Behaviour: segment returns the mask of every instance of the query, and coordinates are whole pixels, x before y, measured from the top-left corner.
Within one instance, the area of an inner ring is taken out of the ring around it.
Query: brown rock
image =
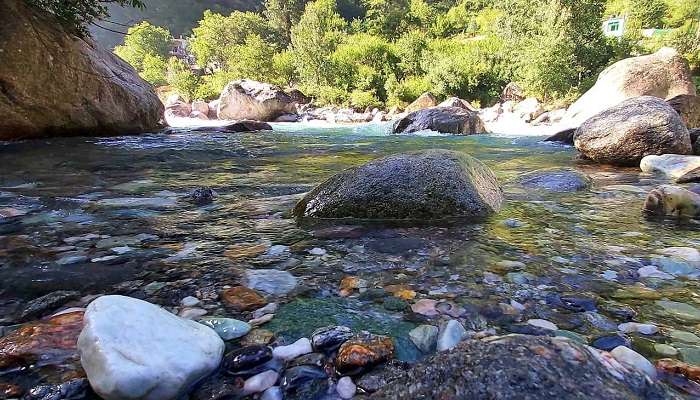
[[[0,399],[7,399],[18,398],[22,395],[24,391],[20,386],[12,384],[4,383],[0,383]]]
[[[260,345],[265,346],[270,344],[274,339],[274,335],[271,331],[263,329],[254,329],[241,339],[241,345],[244,347],[256,345]]]
[[[3,10],[0,14],[0,95],[0,140],[11,140],[31,138],[82,135],[104,136],[145,132],[157,128],[163,115],[163,106],[150,84],[141,79],[132,67],[109,51],[101,48],[91,38],[79,38],[65,28],[50,14],[28,6],[26,1],[18,0],[3,1]]]
[[[670,359],[661,359],[656,361],[656,367],[657,369],[666,373],[677,374],[682,375],[688,379],[695,382],[700,383],[700,366],[691,365],[687,363],[682,362],[678,360]]]
[[[232,245],[225,251],[224,255],[232,260],[236,260],[248,258],[253,258],[260,255],[264,253],[269,249],[269,245],[262,243],[264,244],[244,244]]]
[[[279,87],[265,83],[249,80],[241,80],[228,83],[220,95],[217,114],[219,119],[236,120],[274,121],[280,115],[292,113],[296,111],[295,104],[292,98]]]
[[[424,109],[438,106],[438,101],[436,97],[430,92],[426,92],[420,96],[412,103],[406,107],[405,112],[410,113]]]
[[[234,288],[226,289],[221,296],[223,301],[237,311],[241,312],[244,311],[252,311],[260,308],[266,305],[267,301],[255,291],[245,287],[239,286]]]
[[[683,122],[687,128],[700,128],[700,96],[698,96],[683,94],[685,95],[679,95],[667,100],[668,104],[679,114]]]
[[[0,339],[0,369],[15,367],[28,366],[39,362],[43,365],[61,364],[70,359],[78,360],[77,349],[77,339],[83,327],[83,312],[79,311],[56,316],[44,321],[27,324]]]
[[[393,357],[394,353],[394,344],[391,338],[384,336],[374,335],[367,332],[363,332],[347,341],[339,348],[337,357],[335,362],[337,370],[342,373],[354,373],[362,371],[377,364],[387,361]]]

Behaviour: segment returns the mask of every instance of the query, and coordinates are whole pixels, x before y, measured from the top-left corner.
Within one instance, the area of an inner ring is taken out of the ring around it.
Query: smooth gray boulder
[[[627,100],[594,116],[583,123],[574,133],[574,145],[583,156],[595,162],[623,166],[638,166],[642,158],[650,155],[675,154],[692,154],[692,147],[689,133],[676,112],[664,100],[650,96],[642,96]]]
[[[460,107],[434,107],[414,112],[396,121],[393,126],[392,132],[395,134],[405,134],[428,130],[457,135],[472,135],[486,133],[486,129],[483,122],[477,113]]]
[[[493,172],[478,160],[464,153],[445,150],[428,150],[393,155],[373,161],[361,166],[349,169],[333,176],[305,196],[294,208],[294,216],[324,219],[353,218],[360,219],[409,220],[437,220],[458,217],[485,217],[499,211],[503,200],[502,191]]]
[[[240,120],[273,121],[282,115],[297,113],[294,99],[280,88],[270,84],[245,79],[228,83],[220,95],[217,113],[218,119],[229,120]]]
[[[624,59],[610,66],[601,72],[594,86],[570,106],[562,120],[561,130],[568,128],[576,128],[589,118],[628,99],[641,96],[652,96],[664,99],[669,99],[679,95],[696,95],[696,90],[687,61],[675,50],[671,48],[663,48],[652,54]]]
[[[443,352],[417,364],[407,371],[391,376],[388,382],[369,398],[374,400],[435,399],[468,400],[538,400],[546,399],[569,400],[595,399],[618,400],[645,400],[680,399],[661,384],[647,378],[642,372],[605,361],[604,356],[597,350],[567,339],[536,336],[511,335],[482,341],[474,340],[465,342],[448,352]]]

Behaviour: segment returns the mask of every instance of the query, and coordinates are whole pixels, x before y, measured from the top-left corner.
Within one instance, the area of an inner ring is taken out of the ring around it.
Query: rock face
[[[296,113],[294,99],[277,86],[250,80],[238,80],[227,84],[222,93],[219,100],[217,115],[219,119],[236,120],[274,121],[278,117],[284,114]]]
[[[91,39],[77,37],[65,29],[51,16],[30,8],[21,0],[3,1],[3,11],[0,17],[0,46],[1,52],[0,74],[0,140],[79,135],[101,136],[144,132],[158,127],[163,114],[163,106],[150,84],[142,80],[128,64],[107,50],[99,48]]]
[[[105,400],[128,399],[175,399],[193,384],[213,371],[219,366],[223,355],[224,343],[212,329],[198,323],[180,318],[152,304],[136,299],[120,296],[103,296],[92,302],[85,313],[85,326],[77,341],[83,367],[94,390]]]
[[[431,130],[443,133],[450,133],[456,135],[472,135],[485,133],[486,129],[483,122],[477,113],[464,108],[452,107],[434,107],[414,112],[396,121],[393,126],[393,134],[420,132],[418,131]]]
[[[692,154],[692,148],[688,131],[675,111],[664,101],[655,97],[643,96],[627,100],[590,118],[579,127],[574,136],[574,145],[587,158],[600,163],[627,166],[637,165],[643,157],[650,155],[673,154]]]
[[[700,128],[700,96],[688,95],[679,95],[668,100],[669,105],[675,110],[677,111],[687,128]]]
[[[668,185],[663,185],[651,191],[645,201],[643,209],[650,215],[661,216],[670,216],[692,218],[700,216],[700,195],[685,189],[679,187]]]
[[[429,150],[398,154],[372,161],[362,166],[349,169],[332,177],[309,193],[298,203],[294,210],[295,216],[326,219],[343,218],[405,220],[433,220],[454,217],[484,217],[499,211],[502,203],[502,191],[493,172],[479,161],[463,153],[444,150]]]
[[[420,96],[412,103],[406,107],[405,112],[410,113],[424,109],[434,107],[438,105],[438,101],[436,97],[430,92],[426,92]]]
[[[417,365],[389,383],[369,398],[374,400],[397,399],[415,399],[496,400],[585,399],[592,397],[611,400],[658,399],[676,398],[661,385],[646,379],[643,373],[626,369],[617,364],[601,362],[600,354],[568,339],[516,335],[498,338],[488,341],[468,341],[449,352],[441,353]]]
[[[652,96],[667,99],[680,95],[695,95],[696,91],[687,63],[673,48],[662,48],[654,54],[626,59],[618,62],[605,69],[599,76],[596,84],[570,107],[563,119],[563,124],[570,128],[575,128],[591,117],[630,98],[642,96]]]

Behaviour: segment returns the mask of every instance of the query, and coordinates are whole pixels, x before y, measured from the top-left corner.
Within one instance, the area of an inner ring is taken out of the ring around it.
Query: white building
[[[615,37],[619,38],[622,37],[625,31],[625,26],[626,18],[614,16],[610,18],[603,23],[603,29],[605,37]]]

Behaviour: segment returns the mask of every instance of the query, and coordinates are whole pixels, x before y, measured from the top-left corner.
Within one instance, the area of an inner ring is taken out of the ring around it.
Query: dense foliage
[[[248,78],[296,87],[315,97],[320,104],[347,104],[359,109],[367,107],[405,105],[427,90],[440,97],[456,96],[485,105],[493,103],[508,82],[516,80],[529,94],[549,102],[568,102],[589,88],[601,70],[620,58],[652,51],[667,44],[675,47],[697,65],[700,60],[699,3],[694,0],[545,0],[538,2],[527,0],[366,0],[337,2],[333,0],[266,0],[262,12],[234,12],[228,15],[206,11],[190,39],[190,50],[207,73],[202,78],[191,73],[184,79],[185,70],[164,59],[154,59],[152,53],[137,60],[129,59],[146,79],[156,84],[161,76],[189,97],[214,98],[231,79]],[[626,15],[629,28],[622,39],[603,37],[603,19],[613,15]],[[642,36],[642,28],[660,28],[650,37]],[[147,54],[141,50],[130,52],[120,47],[119,54]],[[124,47],[144,47],[128,38]],[[164,68],[160,76],[149,69]],[[353,9],[353,18],[348,18],[347,9]]]

